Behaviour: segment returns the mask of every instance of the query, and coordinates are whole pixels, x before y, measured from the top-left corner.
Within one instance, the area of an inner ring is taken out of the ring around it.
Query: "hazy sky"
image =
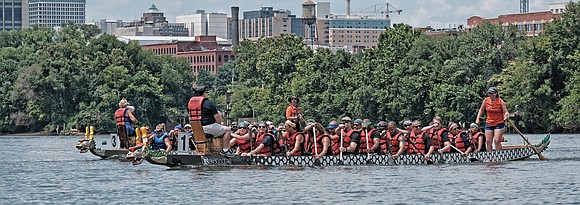
[[[501,14],[512,13],[519,13],[519,0],[392,0],[388,1],[374,0],[351,0],[351,13],[355,13],[378,4],[390,3],[395,7],[404,11],[399,15],[391,14],[392,23],[405,23],[417,27],[431,26],[435,28],[447,27],[466,23],[466,19],[474,14],[484,17],[496,17]],[[304,0],[235,0],[230,1],[222,0],[87,0],[86,10],[88,23],[102,19],[120,19],[128,21],[141,18],[143,12],[154,4],[162,11],[170,22],[174,22],[177,15],[192,13],[199,9],[208,12],[218,12],[227,13],[230,17],[230,6],[235,5],[240,6],[240,19],[243,11],[257,10],[263,6],[271,6],[275,9],[288,9],[294,14],[301,15],[301,4]],[[569,0],[530,0],[530,11],[547,11],[550,3],[566,2]],[[323,2],[331,2],[331,14],[346,14],[346,0],[326,0]]]

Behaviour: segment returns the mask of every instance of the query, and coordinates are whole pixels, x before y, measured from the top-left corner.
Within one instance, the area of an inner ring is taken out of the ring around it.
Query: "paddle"
[[[407,136],[407,139],[412,146],[417,150],[418,150],[418,153],[424,157],[422,158],[426,158],[426,157],[417,147],[415,143],[410,140],[410,136],[409,135],[405,135]],[[427,164],[433,164],[433,160],[432,162],[430,159],[425,161],[427,161]]]
[[[340,143],[339,152],[340,160],[339,164],[343,164],[343,156],[341,148],[343,147],[343,134],[344,132],[341,128]]]
[[[535,146],[531,144],[528,140],[523,134],[515,125],[512,121],[508,119],[509,124],[514,128],[524,140],[533,150],[538,156],[540,160],[546,160],[546,158],[537,150]]]
[[[312,126],[314,138],[313,141],[314,139],[314,144],[315,158],[314,165],[320,164],[319,159],[315,157],[319,156],[318,155],[317,146],[317,137],[316,130],[315,126]]]
[[[366,163],[367,162],[368,165],[369,163],[370,158],[369,145],[369,139],[368,132],[365,128],[366,147],[367,157]]]
[[[463,155],[466,156],[466,154],[455,146],[453,145],[451,145],[451,147]],[[480,160],[474,157],[470,157],[472,158],[469,158],[471,162],[480,161]]]

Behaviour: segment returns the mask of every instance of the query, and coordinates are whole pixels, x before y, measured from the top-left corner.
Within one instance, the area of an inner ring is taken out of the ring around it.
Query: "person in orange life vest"
[[[251,144],[250,146],[251,141],[251,137],[256,137],[254,136],[250,136],[250,132],[248,128],[248,126],[246,122],[239,122],[237,126],[236,125],[237,128],[236,132],[231,134],[232,140],[231,138],[229,146],[234,148],[237,144],[236,153],[237,155],[241,155],[243,153],[249,153],[251,150]]]
[[[485,144],[485,134],[479,131],[479,127],[478,124],[474,123],[471,123],[468,132],[468,136],[470,140],[470,143],[474,149],[473,152],[479,152],[486,151]]]
[[[412,122],[412,129],[410,133],[409,134],[409,153],[414,154],[419,154],[419,152],[424,154],[425,158],[425,160],[429,160],[431,156],[435,149],[434,143],[427,132],[428,131],[422,131],[422,125],[421,121],[417,120],[416,120]]]
[[[450,152],[451,148],[451,143],[449,139],[449,134],[447,129],[441,127],[442,120],[439,116],[435,116],[430,123],[432,125],[422,128],[422,131],[425,131],[425,135],[426,133],[432,141],[434,145],[437,152],[441,154],[446,152]]]
[[[267,124],[264,122],[260,122],[257,127],[258,133],[257,131],[256,136],[253,146],[254,149],[247,153],[242,153],[242,156],[272,156],[272,153],[274,148],[273,146],[274,138],[271,134],[267,132]]]
[[[299,100],[296,96],[293,96],[288,99],[288,100],[290,104],[287,108],[286,111],[286,118],[287,120],[291,120],[295,122],[298,122],[303,119],[301,119],[301,110],[298,106]]]
[[[376,153],[380,143],[380,135],[381,135],[379,131],[375,129],[372,129],[372,121],[371,123],[369,119],[363,119],[361,125],[361,136],[359,144],[359,154]],[[369,143],[368,144],[369,148],[367,151],[367,145],[366,141],[367,139],[366,135],[369,134],[368,139]],[[375,141],[378,142],[376,147],[375,145]],[[372,134],[375,133],[374,135]]]
[[[327,155],[331,155],[330,147],[331,143],[330,136],[326,133],[325,132],[324,127],[320,124],[316,122],[312,122],[305,127],[305,133],[311,137],[309,138],[313,141],[309,143],[308,142],[308,147],[306,149],[316,158],[320,158],[323,156]],[[314,137],[314,128],[316,131],[316,139]],[[313,140],[317,140],[315,144]]]
[[[400,155],[404,154],[405,150],[405,139],[404,134],[409,133],[405,130],[400,130],[396,127],[396,123],[394,121],[390,121],[387,125],[387,130],[383,133],[385,140],[387,146],[385,147],[387,152],[391,151],[390,152],[391,156],[392,159],[396,159]]]
[[[452,144],[453,145],[462,152],[464,153],[464,156],[466,156],[470,153],[471,153],[473,149],[470,143],[469,138],[464,130],[463,131],[461,127],[458,123],[454,122],[451,122],[451,123],[448,130],[449,130],[449,137]],[[454,149],[451,151],[455,151],[457,152],[458,151]]]
[[[216,107],[213,102],[207,99],[206,88],[205,86],[197,86],[195,89],[195,95],[204,98],[202,102],[201,120],[201,124],[203,128],[204,133],[213,135],[214,137],[218,137],[223,135],[223,139],[222,150],[220,153],[220,155],[228,157],[232,157],[236,154],[229,150],[230,132],[230,127],[222,125],[222,119],[218,112]]]
[[[126,134],[128,137],[131,136],[135,136],[135,130],[131,124],[132,123],[133,123],[137,124],[138,122],[137,118],[133,115],[133,113],[129,108],[128,110],[129,103],[126,99],[122,99],[119,103],[119,107],[115,112],[116,125],[125,125],[126,129]]]
[[[505,131],[505,123],[509,118],[509,113],[505,103],[499,96],[498,90],[494,87],[490,87],[487,92],[488,97],[484,99],[478,113],[475,123],[479,124],[481,116],[482,116],[484,111],[486,112],[485,137],[486,135],[486,151],[492,151],[492,145],[495,145],[495,150],[502,150],[501,139]]]
[[[357,153],[361,136],[360,132],[356,129],[352,127],[352,122],[350,117],[343,117],[341,121],[342,123],[337,129],[338,131],[336,132],[340,133],[342,132],[344,140],[344,144],[340,147],[340,151],[342,152],[353,153]]]
[[[285,145],[288,149],[286,153],[287,156],[298,156],[302,155],[302,145],[304,142],[304,134],[300,132],[297,131],[297,123],[290,120],[287,120],[284,124],[284,128],[286,131],[284,134],[285,141]]]

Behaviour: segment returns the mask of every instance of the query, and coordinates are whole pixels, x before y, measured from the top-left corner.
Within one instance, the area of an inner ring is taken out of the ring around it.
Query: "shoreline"
[[[0,136],[84,136],[84,133],[72,134],[68,134],[58,135],[50,133],[42,132],[30,132],[26,133],[0,133]]]

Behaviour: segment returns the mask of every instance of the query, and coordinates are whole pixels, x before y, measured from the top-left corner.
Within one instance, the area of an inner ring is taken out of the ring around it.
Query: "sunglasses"
[[[183,128],[186,130],[191,129],[190,127],[185,127],[187,128]]]
[[[353,126],[362,126],[359,124],[353,124]]]
[[[266,128],[266,126],[258,126],[258,128]]]
[[[459,130],[459,128],[455,127],[455,128],[450,129],[452,130]]]
[[[421,126],[413,126],[416,128],[421,128]]]
[[[406,124],[403,126],[407,127],[412,125],[411,124]]]
[[[248,129],[245,127],[240,127],[237,129]]]

